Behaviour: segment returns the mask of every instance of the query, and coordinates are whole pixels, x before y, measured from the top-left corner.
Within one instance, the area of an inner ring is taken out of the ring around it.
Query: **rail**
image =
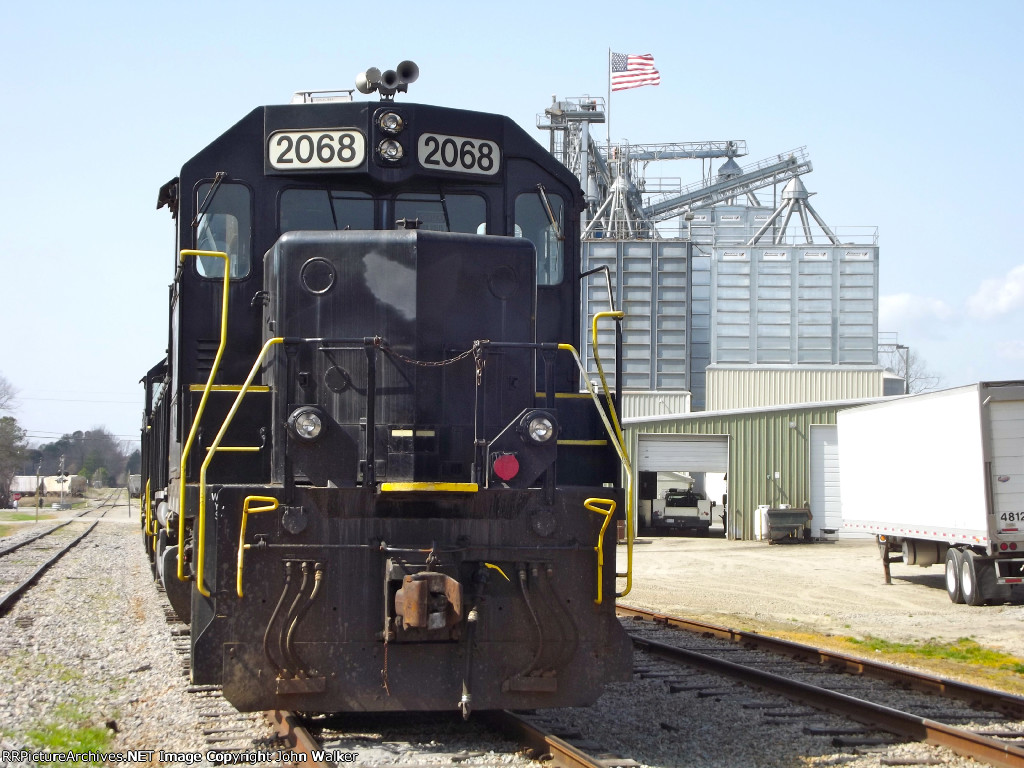
[[[0,616],[4,616],[44,573],[95,529],[101,520],[97,517],[92,524],[85,530],[60,549],[51,557],[34,569],[30,575],[5,595],[0,598]],[[17,545],[5,549],[0,555],[6,555],[27,544],[49,535],[73,522],[86,522],[86,520],[73,520],[50,529],[41,534]],[[97,511],[110,503],[110,508],[103,512],[100,518],[113,509],[116,502],[117,491],[102,502],[97,509],[87,509],[75,517],[81,517],[91,511]]]
[[[700,621],[662,614],[633,606],[616,604],[617,615],[647,620],[684,631],[721,638],[746,647],[754,647],[789,657],[831,667],[875,679],[888,681],[915,690],[959,699],[1006,713],[1019,719],[1024,717],[1024,697],[900,667],[775,637],[735,629]]]
[[[1005,743],[991,737],[856,697],[770,672],[736,663],[710,655],[632,635],[634,645],[660,657],[708,670],[779,693],[791,699],[826,711],[839,713],[866,724],[917,741],[946,747],[961,755],[982,760],[992,765],[1009,768],[1024,765],[1024,749],[1014,744]]]

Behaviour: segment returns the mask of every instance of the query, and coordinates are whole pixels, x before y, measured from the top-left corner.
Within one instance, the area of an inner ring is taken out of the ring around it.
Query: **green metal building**
[[[726,472],[728,481],[728,517],[725,528],[733,538],[755,539],[755,513],[760,505],[801,507],[810,506],[814,516],[825,516],[828,501],[812,501],[812,490],[818,500],[827,497],[831,462],[837,467],[837,453],[835,435],[836,413],[840,410],[873,402],[879,398],[872,398],[720,411],[624,418],[622,424],[634,474],[638,479],[640,471],[664,471],[672,465],[681,470]],[[639,510],[639,482],[634,482],[634,509]],[[835,504],[838,510],[837,480]],[[812,457],[816,466],[812,472]]]

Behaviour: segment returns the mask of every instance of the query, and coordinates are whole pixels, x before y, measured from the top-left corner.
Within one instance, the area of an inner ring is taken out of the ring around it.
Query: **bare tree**
[[[907,394],[927,392],[939,389],[944,383],[943,376],[930,370],[926,361],[911,348],[901,345],[893,345],[891,349],[879,350],[879,363],[907,382]]]
[[[17,394],[17,390],[10,383],[7,379],[0,375],[0,411],[8,411],[13,410],[15,398]]]

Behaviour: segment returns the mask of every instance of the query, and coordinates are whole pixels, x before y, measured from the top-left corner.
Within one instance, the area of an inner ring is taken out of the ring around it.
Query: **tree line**
[[[141,456],[138,450],[128,451],[125,443],[119,441],[105,428],[100,427],[87,431],[75,431],[49,443],[34,447],[29,446],[26,432],[12,415],[17,392],[4,377],[0,375],[0,507],[11,506],[11,484],[15,475],[54,475],[60,471],[62,456],[64,473],[84,476],[94,486],[125,485],[128,475],[140,472]]]

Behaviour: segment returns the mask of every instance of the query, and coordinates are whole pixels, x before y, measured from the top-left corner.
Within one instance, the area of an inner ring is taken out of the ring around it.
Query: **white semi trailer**
[[[844,529],[876,535],[888,584],[890,562],[927,566],[944,562],[947,592],[954,603],[976,604],[1009,598],[1011,585],[1024,582],[1024,380],[981,383],[844,410],[837,414],[841,501]]]

